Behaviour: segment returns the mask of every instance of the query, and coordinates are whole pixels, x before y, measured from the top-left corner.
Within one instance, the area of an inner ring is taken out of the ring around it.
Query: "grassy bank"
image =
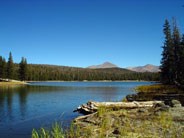
[[[127,95],[125,99],[123,100],[128,101],[153,101],[155,100],[164,101],[166,105],[172,106],[172,100],[176,100],[180,101],[183,106],[184,106],[184,91],[175,86],[171,85],[170,85],[154,84],[156,85],[140,86],[136,87],[134,90],[138,92],[135,94]]]
[[[177,87],[173,85],[167,85],[159,84],[155,84],[153,85],[139,86],[135,88],[136,93],[137,92],[150,93],[150,92],[153,93],[153,92],[158,93],[181,93],[184,91],[182,90]]]
[[[62,127],[56,123],[53,125],[52,129],[48,130],[42,128],[39,130],[33,130],[32,134],[32,138],[87,138],[85,137],[94,138],[103,138],[107,137],[120,138],[138,138],[136,137],[145,138],[183,138],[184,136],[184,125],[183,127],[184,120],[182,119],[184,116],[184,110],[182,107],[180,110],[180,117],[175,113],[179,110],[175,108],[169,109],[166,111],[158,111],[158,108],[152,109],[147,108],[145,109],[120,110],[115,111],[106,109],[103,107],[101,107],[98,112],[87,117],[82,120],[78,121],[75,126],[73,123],[68,130],[64,131]]]
[[[13,87],[19,85],[26,85],[27,83],[22,81],[12,80],[10,81],[0,81],[0,87]]]

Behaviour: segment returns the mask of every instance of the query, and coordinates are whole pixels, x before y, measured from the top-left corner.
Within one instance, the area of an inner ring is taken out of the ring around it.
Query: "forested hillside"
[[[79,81],[86,80],[90,81],[95,80],[114,80],[112,81],[119,80],[157,80],[160,78],[159,77],[158,73],[138,73],[124,69],[118,68],[98,69],[89,69],[81,68],[67,67],[57,66],[39,65],[28,65],[29,70],[28,71],[28,76],[27,80],[55,80],[74,81]]]
[[[29,81],[47,81],[51,80],[52,81],[56,80],[67,81],[81,81],[86,80],[90,81],[97,80],[113,80],[111,81],[120,80],[140,80],[155,81],[159,80],[159,74],[157,73],[139,73],[131,71],[126,69],[120,68],[108,68],[98,69],[80,68],[74,67],[58,66],[52,65],[32,64],[27,64],[27,62],[26,58],[22,58],[21,62],[18,64],[13,63],[13,58],[10,52],[9,58],[7,62],[6,61],[3,57],[0,57],[0,78],[5,78],[22,80]]]

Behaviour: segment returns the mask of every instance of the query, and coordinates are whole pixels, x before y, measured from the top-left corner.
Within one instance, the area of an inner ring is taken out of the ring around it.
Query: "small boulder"
[[[171,103],[172,103],[172,107],[182,107],[181,103],[179,102],[181,101],[176,100],[172,100]]]

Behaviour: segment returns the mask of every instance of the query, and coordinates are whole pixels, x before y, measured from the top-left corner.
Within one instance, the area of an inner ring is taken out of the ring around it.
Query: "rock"
[[[168,111],[169,107],[167,104],[166,106],[164,102],[161,103],[154,104],[156,105],[153,107],[153,108],[155,112],[160,111]]]
[[[171,103],[172,103],[172,107],[182,107],[181,103],[179,102],[181,101],[176,100],[172,100]]]

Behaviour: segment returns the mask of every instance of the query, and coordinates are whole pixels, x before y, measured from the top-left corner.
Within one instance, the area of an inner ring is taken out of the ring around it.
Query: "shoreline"
[[[12,80],[8,80],[6,81],[0,81],[0,87],[7,87],[20,86],[26,85],[30,84],[24,81]]]
[[[75,81],[69,81],[55,80],[51,81],[53,80],[50,80],[46,81],[25,81],[25,82],[30,83],[34,82],[32,83],[37,82],[149,82],[158,83],[156,82],[160,83],[157,81],[152,81],[138,80],[94,80],[90,81],[86,80],[78,81],[79,80]]]
[[[82,131],[82,136],[89,133],[93,134],[87,137],[91,137],[98,138],[100,134],[100,136],[105,137],[125,137],[129,138],[136,137],[155,137],[157,138],[165,136],[174,137],[177,133],[178,138],[184,136],[184,108],[182,105],[181,101],[177,100],[176,94],[169,104],[164,101],[164,97],[158,100],[163,103],[155,104],[151,107],[146,106],[144,107],[139,106],[136,108],[122,108],[110,105],[108,108],[108,103],[105,103],[105,105],[100,106],[96,109],[96,106],[92,105],[88,103],[78,107],[86,108],[88,112],[90,108],[95,108],[91,111],[97,110],[93,112],[86,115],[85,114],[74,119],[74,124],[81,129],[78,130]],[[131,104],[135,102],[137,105],[143,101],[154,101],[156,100],[152,92],[140,92],[140,91],[135,94],[129,96],[129,100],[126,96],[127,101],[123,104]],[[155,95],[161,95],[165,94],[165,89],[171,90],[170,87],[164,87],[164,91],[156,89]],[[155,87],[148,85],[149,89],[153,90]],[[173,94],[168,92],[166,95]],[[99,102],[99,104],[103,104],[103,102]],[[139,97],[135,96],[139,94]],[[116,101],[115,104],[119,104]]]

